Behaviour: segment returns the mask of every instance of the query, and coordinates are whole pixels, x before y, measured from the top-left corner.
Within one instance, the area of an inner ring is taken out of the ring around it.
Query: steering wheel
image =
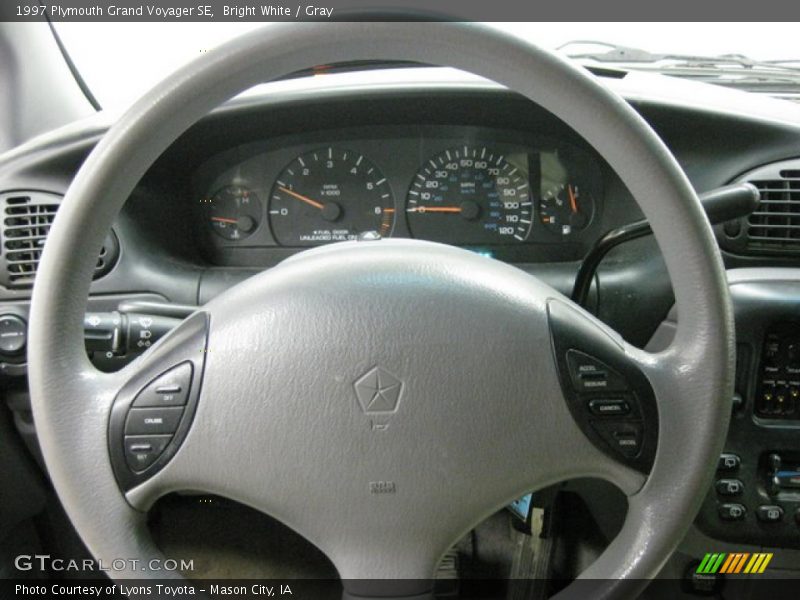
[[[569,478],[592,476],[610,480],[628,496],[629,509],[621,532],[580,578],[603,582],[594,597],[631,596],[659,571],[690,525],[711,480],[728,425],[733,373],[732,313],[722,262],[710,227],[691,185],[666,147],[637,113],[585,71],[549,52],[481,26],[451,23],[307,23],[271,26],[231,41],[185,66],[140,99],[105,135],[79,170],[60,207],[42,257],[33,294],[28,361],[33,414],[51,480],[72,522],[96,558],[136,557],[142,566],[160,555],[145,527],[145,512],[161,495],[178,490],[199,490],[231,498],[277,518],[318,546],[336,566],[350,597],[425,597],[442,553],[480,521],[523,493]],[[221,102],[252,86],[313,65],[365,59],[399,59],[452,66],[493,80],[537,102],[579,133],[607,160],[642,207],[660,246],[671,278],[680,319],[672,345],[656,355],[631,346],[607,326],[545,284],[515,268],[461,249],[415,240],[350,241],[309,250],[230,289],[207,304],[134,362],[113,375],[96,371],[87,358],[83,340],[83,317],[95,259],[114,217],[149,166],[184,131]],[[170,430],[157,461],[139,471],[126,453],[150,406],[171,403]],[[597,406],[598,388],[624,399],[628,415],[609,419]],[[119,578],[165,577],[147,566],[114,573]],[[404,579],[406,584],[377,588],[363,580]]]

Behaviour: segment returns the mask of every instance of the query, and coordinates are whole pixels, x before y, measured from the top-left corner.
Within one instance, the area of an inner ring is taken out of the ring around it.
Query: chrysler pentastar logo
[[[375,366],[353,383],[360,406],[366,414],[377,413],[395,412],[399,403],[403,387],[403,382],[384,368],[379,366]]]

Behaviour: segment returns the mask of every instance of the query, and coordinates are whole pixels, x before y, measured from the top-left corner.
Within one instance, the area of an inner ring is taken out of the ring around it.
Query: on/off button
[[[125,432],[126,435],[146,435],[173,434],[176,430],[184,409],[180,407],[170,407],[168,408],[135,408],[130,410],[126,421]]]
[[[138,393],[132,405],[134,408],[155,407],[167,407],[182,406],[187,403],[192,377],[192,365],[188,361],[162,374]]]

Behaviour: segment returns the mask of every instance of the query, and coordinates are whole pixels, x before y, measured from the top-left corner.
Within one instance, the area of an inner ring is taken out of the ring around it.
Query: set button
[[[614,450],[626,458],[635,458],[640,454],[643,441],[643,426],[641,422],[635,421],[604,421],[591,421],[592,426],[608,445]]]
[[[132,471],[137,472],[141,472],[151,465],[162,453],[171,439],[172,435],[161,435],[157,436],[126,436],[124,441],[125,455],[126,462]]]

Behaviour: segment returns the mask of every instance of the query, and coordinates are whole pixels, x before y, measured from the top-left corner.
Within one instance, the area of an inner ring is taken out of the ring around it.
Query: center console
[[[800,269],[740,269],[729,271],[729,282],[736,322],[736,374],[735,393],[731,403],[732,416],[728,437],[717,464],[716,474],[697,519],[697,527],[709,537],[727,542],[771,547],[800,548]],[[674,326],[674,314],[651,341],[648,350],[656,350],[668,344],[670,328]]]

